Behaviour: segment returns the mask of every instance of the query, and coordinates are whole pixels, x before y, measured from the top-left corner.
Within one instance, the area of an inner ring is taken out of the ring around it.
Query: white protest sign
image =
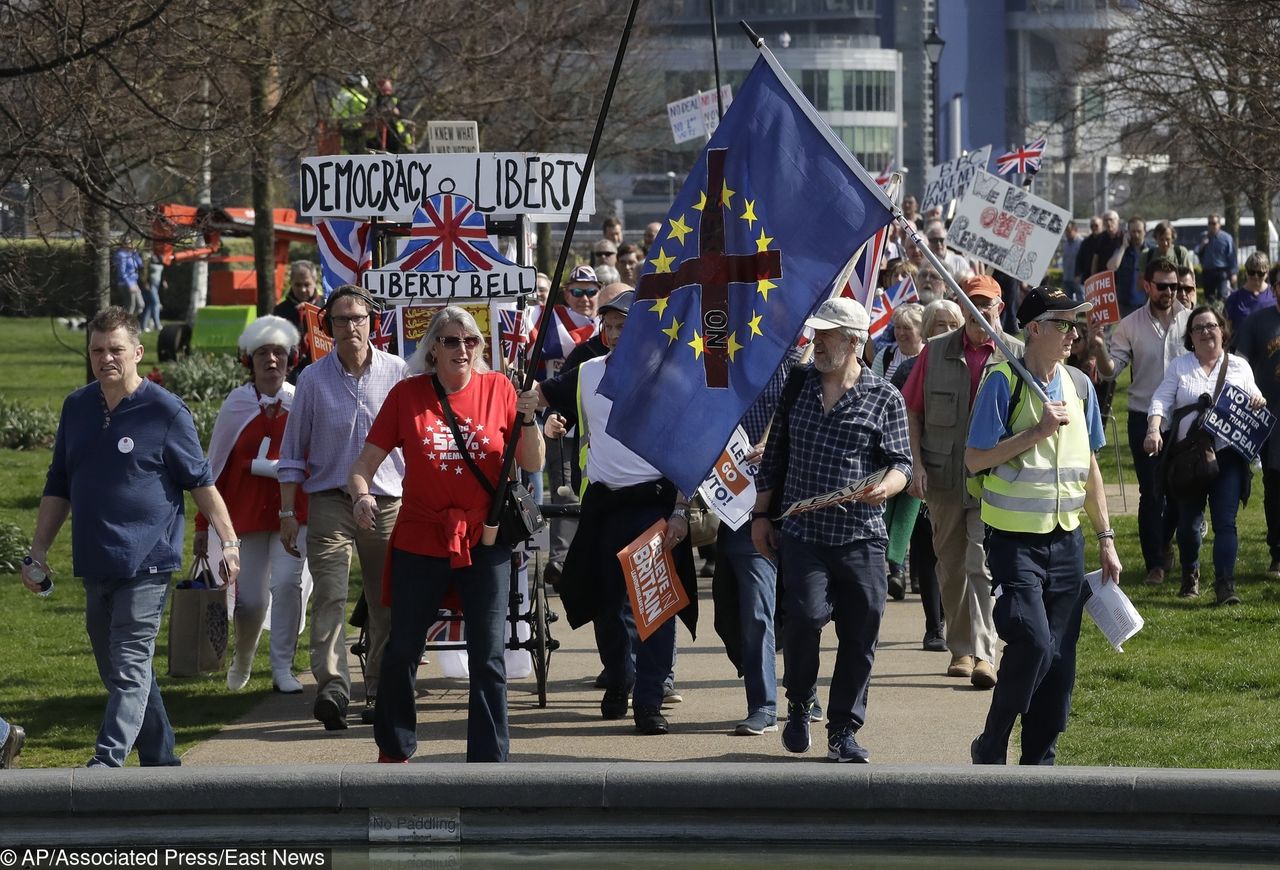
[[[1276,416],[1267,407],[1251,408],[1249,394],[1232,384],[1225,384],[1216,402],[1207,412],[1201,424],[1203,428],[1220,436],[1243,455],[1245,459],[1251,462],[1257,459],[1265,442],[1275,425]]]
[[[977,172],[987,170],[992,146],[988,145],[952,160],[929,168],[926,174],[926,185],[920,208],[924,212],[935,206],[945,209],[948,203],[962,195],[969,185]]]
[[[883,480],[887,472],[887,468],[873,473],[838,490],[816,496],[793,503],[784,510],[779,519],[805,512],[819,509],[842,503],[856,500],[864,495]]]
[[[314,218],[379,218],[400,222],[411,220],[417,205],[438,192],[458,193],[473,201],[475,208],[483,214],[535,214],[548,219],[569,217],[585,162],[585,154],[545,154],[517,152],[513,153],[363,155],[328,155],[303,158],[300,171],[301,215]],[[582,214],[594,214],[594,177],[587,181]]]
[[[756,496],[754,477],[758,469],[758,465],[746,463],[745,458],[753,446],[740,426],[735,429],[725,450],[710,471],[698,490],[709,507],[732,529],[737,530],[747,521],[754,507]]]
[[[948,244],[971,257],[1033,286],[1040,283],[1051,261],[1070,216],[1066,211],[986,172],[975,173],[971,186],[958,203],[956,214],[947,234]]]
[[[434,153],[479,153],[478,125],[476,121],[429,121],[427,125],[429,152]]]
[[[533,293],[536,289],[536,269],[512,265],[496,265],[491,270],[462,272],[452,271],[402,271],[398,269],[367,269],[362,276],[363,287],[375,298],[393,304],[406,304],[428,301],[473,301],[512,298]]]
[[[715,90],[698,92],[693,95],[667,104],[668,118],[675,143],[679,144],[702,137],[709,137],[719,125],[719,114]],[[720,87],[721,101],[726,112],[732,100],[730,85],[726,84]]]

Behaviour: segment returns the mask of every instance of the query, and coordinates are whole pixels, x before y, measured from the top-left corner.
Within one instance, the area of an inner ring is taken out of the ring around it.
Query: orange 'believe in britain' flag
[[[689,604],[689,599],[677,574],[670,552],[663,548],[662,541],[667,525],[666,520],[659,520],[617,554],[622,566],[638,635],[642,641],[648,638],[655,630]]]

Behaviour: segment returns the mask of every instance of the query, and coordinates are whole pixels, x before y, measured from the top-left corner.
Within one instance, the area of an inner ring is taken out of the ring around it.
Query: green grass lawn
[[[1213,608],[1211,559],[1206,544],[1200,600],[1178,600],[1176,579],[1159,588],[1144,587],[1135,516],[1115,518],[1126,589],[1147,622],[1144,630],[1115,654],[1087,618],[1083,627],[1072,722],[1060,745],[1059,761],[1072,764],[1254,768],[1280,768],[1280,737],[1272,723],[1280,696],[1280,657],[1274,654],[1280,619],[1280,583],[1264,577],[1268,563],[1260,479],[1239,523],[1241,546],[1236,578],[1243,605],[1233,608]],[[0,715],[25,725],[29,736],[22,760],[27,767],[77,766],[89,759],[105,699],[83,631],[83,590],[70,575],[69,529],[64,529],[50,557],[58,576],[54,596],[42,600],[28,593],[15,576],[0,577]],[[83,358],[58,343],[45,320],[0,320],[0,395],[58,408],[64,395],[84,382]],[[254,678],[244,693],[228,693],[222,673],[188,679],[167,678],[166,625],[161,631],[156,667],[181,752],[245,713],[271,689],[265,642],[261,643]],[[31,533],[49,451],[0,451],[0,521],[14,522]],[[1132,507],[1138,498],[1125,441],[1120,452]],[[1115,451],[1109,445],[1100,458],[1108,482],[1115,482]],[[83,344],[83,335],[57,329],[73,349]],[[1124,391],[1114,402],[1124,439]],[[150,347],[141,369],[148,372],[156,359]]]

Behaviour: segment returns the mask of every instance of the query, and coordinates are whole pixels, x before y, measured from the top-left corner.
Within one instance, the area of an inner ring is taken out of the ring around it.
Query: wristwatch
[[[278,519],[290,518],[294,518],[296,516],[296,512],[293,510],[282,510],[278,512]]]

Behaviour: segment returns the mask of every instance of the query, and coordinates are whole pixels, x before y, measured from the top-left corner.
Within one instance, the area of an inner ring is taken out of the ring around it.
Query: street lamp
[[[668,195],[669,203],[674,200],[674,187],[676,178],[676,174],[674,171],[668,170],[666,174],[668,181]]]
[[[939,156],[938,89],[938,66],[946,43],[938,33],[935,24],[924,41],[924,49],[931,67],[931,110],[933,137],[933,164],[937,165]]]

